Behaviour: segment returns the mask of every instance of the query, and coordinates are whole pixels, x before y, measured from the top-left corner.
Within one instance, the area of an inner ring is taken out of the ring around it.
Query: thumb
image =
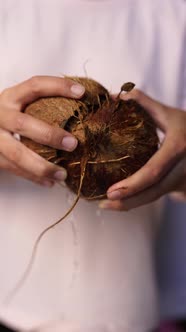
[[[133,90],[127,93],[121,93],[120,98],[125,101],[131,100],[131,99],[135,100],[139,104],[147,111],[154,120],[157,125],[162,131],[166,132],[167,130],[167,115],[168,107],[155,100],[144,94],[144,93],[137,89],[133,89]]]

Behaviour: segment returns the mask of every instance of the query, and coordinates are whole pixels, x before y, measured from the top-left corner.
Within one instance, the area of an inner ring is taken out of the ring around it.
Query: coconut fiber
[[[26,107],[24,112],[53,126],[63,128],[73,134],[78,140],[78,145],[74,152],[67,152],[59,150],[39,144],[27,138],[22,137],[22,142],[28,147],[49,161],[67,168],[68,175],[66,182],[69,188],[77,194],[79,189],[82,170],[84,167],[84,172],[80,195],[87,199],[105,198],[107,190],[111,185],[131,175],[142,167],[156,151],[158,147],[158,138],[156,132],[156,127],[153,121],[147,112],[134,100],[123,101],[117,96],[114,100],[110,95],[108,91],[101,85],[92,79],[75,77],[70,77],[71,79],[84,85],[86,91],[83,97],[79,100],[61,97],[53,97],[41,98]],[[127,83],[122,86],[121,90],[130,91],[135,85],[131,83]]]

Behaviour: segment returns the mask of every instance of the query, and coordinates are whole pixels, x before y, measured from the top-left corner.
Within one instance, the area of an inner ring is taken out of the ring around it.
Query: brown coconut
[[[86,199],[102,198],[106,195],[107,189],[113,184],[131,175],[142,167],[156,151],[158,147],[158,138],[156,132],[156,127],[152,119],[142,107],[133,100],[124,101],[117,98],[113,100],[106,89],[101,85],[92,79],[75,77],[71,79],[84,85],[86,90],[85,95],[79,100],[61,97],[56,97],[42,98],[27,106],[24,112],[46,122],[55,127],[60,127],[65,129],[72,133],[78,140],[79,144],[74,152],[66,152],[36,143],[29,139],[22,137],[23,143],[31,149],[46,159],[67,169],[68,175],[66,182],[69,188],[77,194],[79,188],[83,170],[84,168],[83,180],[81,190],[81,195]],[[122,90],[129,90],[133,88],[134,84],[126,84],[122,86]]]

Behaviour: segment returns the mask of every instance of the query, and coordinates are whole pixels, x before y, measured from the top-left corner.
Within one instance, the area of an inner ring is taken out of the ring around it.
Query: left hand
[[[124,100],[134,99],[142,106],[144,107],[154,120],[157,125],[165,134],[165,138],[160,148],[148,162],[139,170],[131,176],[113,185],[108,189],[107,194],[108,200],[105,200],[100,203],[100,207],[105,209],[122,210],[126,211],[152,202],[164,195],[175,191],[181,193],[186,199],[186,113],[178,109],[166,106],[152,99],[141,92],[141,91],[135,89],[125,95],[121,94],[121,98]]]

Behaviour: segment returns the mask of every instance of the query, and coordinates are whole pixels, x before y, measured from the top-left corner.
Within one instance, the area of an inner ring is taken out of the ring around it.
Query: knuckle
[[[184,135],[179,135],[176,140],[174,147],[174,152],[177,156],[181,156],[185,154],[186,152],[186,134],[182,134]]]
[[[48,164],[46,161],[42,161],[44,162],[40,164],[37,174],[37,177],[41,178],[45,178],[49,176],[51,176],[52,172],[52,167],[49,165]]]
[[[44,166],[40,166],[40,168],[38,170],[37,174],[39,178],[44,178],[46,176],[47,172],[47,168],[43,165]]]
[[[71,86],[75,83],[74,82],[68,79],[64,78],[63,78],[59,81],[58,81],[57,87],[58,85],[58,90],[59,90],[61,95],[61,92],[63,96],[72,96],[73,94],[71,90],[70,91]],[[57,81],[56,82],[57,84]]]
[[[45,130],[42,135],[42,137],[44,144],[51,146],[55,148],[57,148],[61,147],[61,143],[64,136],[63,130],[58,128],[50,127],[46,129]]]
[[[15,163],[16,164],[20,164],[22,157],[22,152],[20,147],[17,147],[9,151],[8,156],[9,160]]]
[[[0,95],[0,106],[4,109],[10,110],[13,111],[20,111],[20,106],[19,104],[15,102],[15,95],[14,88],[12,87],[4,89]]]
[[[53,139],[53,130],[51,128],[47,128],[49,129],[44,130],[42,134],[42,138],[44,143],[48,145],[50,145],[52,143]]]
[[[149,163],[150,164],[146,166],[146,169],[148,176],[151,180],[151,182],[152,184],[157,181],[161,178],[161,169],[158,167],[154,167],[156,166],[152,165]]]
[[[40,77],[38,76],[34,76],[30,78],[28,82],[29,84],[30,89],[33,94],[36,95],[39,93],[40,89]]]
[[[11,106],[11,109],[15,108],[16,105],[13,103],[12,102],[13,91],[12,88],[8,88],[4,89],[1,93],[0,97],[1,101],[0,99],[1,106],[6,108],[6,107],[10,108]]]
[[[64,89],[70,89],[70,87],[76,83],[77,84],[78,84],[77,80],[76,82],[72,79],[64,77],[62,77],[61,80],[61,84]]]
[[[52,143],[54,147],[61,147],[61,143],[64,136],[63,130],[61,129],[55,128],[51,128],[51,143]]]
[[[44,161],[43,163],[40,163],[37,168],[37,176],[38,178],[42,178],[45,177],[45,176],[47,172],[47,165]]]
[[[9,97],[10,96],[11,88],[8,88],[4,89],[1,93],[1,97],[5,98],[5,99]]]
[[[159,168],[154,167],[150,169],[150,173],[152,178],[152,180],[156,181],[160,179],[161,173]]]
[[[23,114],[21,113],[19,113],[15,118],[13,126],[14,126],[14,129],[16,133],[21,133],[24,128],[25,124],[25,118]]]
[[[138,89],[133,89],[130,94],[131,94],[131,97],[136,100],[139,101],[141,96],[141,91]]]
[[[8,131],[1,129],[0,130],[0,146],[3,146],[5,141],[6,141],[6,139],[10,137],[10,133]]]

